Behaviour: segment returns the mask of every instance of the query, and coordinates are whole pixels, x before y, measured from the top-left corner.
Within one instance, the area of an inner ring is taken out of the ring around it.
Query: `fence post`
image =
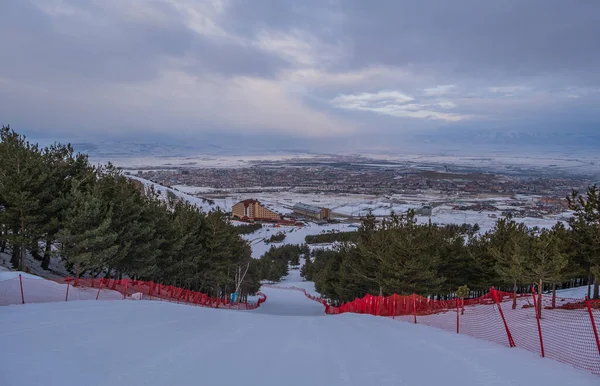
[[[540,319],[540,314],[537,306],[537,302],[536,298],[535,289],[536,288],[532,287],[532,294],[537,323],[539,337],[540,341],[541,355],[543,357],[545,357],[545,353],[543,341],[543,337],[541,328]]]
[[[393,303],[393,319],[395,319],[396,309],[396,294],[394,293],[393,297],[392,295]]]
[[[68,300],[68,298],[70,283],[70,279],[68,276],[66,280],[67,281],[67,285],[66,292],[65,302],[69,301]]]
[[[128,281],[128,279],[124,279],[124,284],[123,299],[125,300],[127,295]]]
[[[591,304],[589,297],[586,296],[586,303],[591,322],[597,345],[599,353],[600,353],[600,341],[597,329],[592,311]]]
[[[413,306],[414,324],[418,323],[417,322],[416,305],[416,293],[413,293]]]
[[[513,339],[506,321],[502,310],[501,305],[498,299],[497,293],[494,287],[492,287],[491,290],[494,301],[496,304],[504,325],[507,335],[510,347],[514,347],[516,346]]]
[[[98,289],[97,293],[96,300],[98,300],[100,292],[102,288],[104,281],[105,280],[101,279],[99,288]]]
[[[459,332],[459,323],[460,305],[460,298],[457,297],[456,300],[456,329],[457,335]]]
[[[22,304],[25,304],[24,298],[23,285],[22,280],[22,276],[23,275],[19,274],[20,286],[21,295],[22,299]]]

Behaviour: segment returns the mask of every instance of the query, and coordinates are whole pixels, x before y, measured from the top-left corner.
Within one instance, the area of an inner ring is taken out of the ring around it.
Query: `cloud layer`
[[[599,1],[581,0],[577,6],[558,0],[484,2],[473,0],[444,1],[385,0],[372,3],[359,0],[254,0],[5,0],[0,3],[0,50],[5,56],[0,62],[0,120],[22,130],[50,134],[59,132],[77,136],[128,135],[179,136],[207,141],[220,134],[263,137],[266,147],[273,136],[304,144],[308,141],[370,145],[358,138],[369,138],[373,145],[385,144],[427,132],[457,134],[474,130],[523,131],[575,130],[600,123],[600,46]]]

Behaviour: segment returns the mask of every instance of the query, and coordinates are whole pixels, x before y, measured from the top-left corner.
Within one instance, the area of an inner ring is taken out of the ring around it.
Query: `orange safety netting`
[[[47,280],[28,277],[19,275],[18,277],[0,282],[0,305],[82,300],[113,300],[124,299],[147,300],[161,300],[205,307],[244,310],[251,310],[259,307],[266,299],[266,295],[260,293],[257,302],[233,302],[227,297],[222,298],[216,297],[211,297],[206,294],[173,286],[168,286],[153,282],[128,279],[117,280],[113,279],[85,279],[67,278],[56,282]]]
[[[428,299],[415,294],[406,296],[394,295],[385,297],[368,295],[337,307],[326,305],[326,314],[339,314],[348,312],[390,317],[413,323],[419,323],[513,347],[519,347],[600,375],[600,340],[598,336],[597,324],[600,319],[600,301],[595,301],[557,297],[553,299],[552,295],[542,295],[541,316],[536,311],[538,295],[518,294],[516,308],[513,309],[513,294],[493,289],[485,295],[479,298],[463,300],[457,299],[446,301]]]

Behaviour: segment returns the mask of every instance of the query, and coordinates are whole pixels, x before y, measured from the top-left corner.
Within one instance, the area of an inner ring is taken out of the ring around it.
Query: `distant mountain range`
[[[527,148],[543,148],[555,150],[568,148],[572,150],[579,148],[591,148],[600,149],[600,127],[594,130],[576,131],[505,131],[473,130],[475,129],[461,130],[440,131],[433,133],[428,133],[415,136],[416,139],[425,143],[438,144],[451,144],[456,145],[460,144],[471,145],[477,144],[492,147],[504,147],[509,146],[516,149]]]
[[[270,154],[274,155],[295,154],[306,154],[310,152],[296,149],[280,149],[272,150],[255,148],[227,147],[210,144],[173,144],[153,142],[123,141],[112,141],[108,142],[93,143],[89,142],[81,142],[71,143],[76,151],[88,154],[92,158],[100,158],[104,159],[113,158],[141,158],[148,157],[159,158],[182,157],[203,155],[212,156],[224,156],[251,155],[255,154],[264,155]]]

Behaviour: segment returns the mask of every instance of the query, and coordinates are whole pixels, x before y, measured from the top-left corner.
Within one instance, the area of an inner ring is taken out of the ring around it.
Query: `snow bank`
[[[364,315],[322,316],[322,306],[306,298],[301,292],[266,289],[268,300],[260,310],[248,312],[226,311],[184,306],[166,302],[66,302],[7,307],[0,312],[2,347],[0,351],[0,376],[2,384],[25,386],[41,385],[52,386],[66,383],[61,371],[68,363],[69,377],[90,386],[111,385],[192,385],[205,384],[213,386],[243,384],[269,386],[344,385],[510,385],[598,385],[598,377],[517,348],[510,348],[424,326]]]
[[[14,271],[0,271],[0,306],[13,305],[21,305],[23,298],[26,304],[32,303],[63,302],[67,299],[67,285],[42,278],[22,272]],[[95,300],[98,295],[98,300],[118,300],[122,299],[122,295],[118,292],[106,289],[102,289],[99,294],[97,289],[91,288],[77,287],[69,286],[68,301],[83,300]],[[22,274],[22,280],[19,280],[19,274]],[[23,289],[23,297],[21,293],[21,284]]]
[[[22,275],[23,278],[34,279],[38,279],[43,280],[43,278],[27,273],[19,271],[0,271],[0,281],[15,279],[19,278],[19,275]]]

